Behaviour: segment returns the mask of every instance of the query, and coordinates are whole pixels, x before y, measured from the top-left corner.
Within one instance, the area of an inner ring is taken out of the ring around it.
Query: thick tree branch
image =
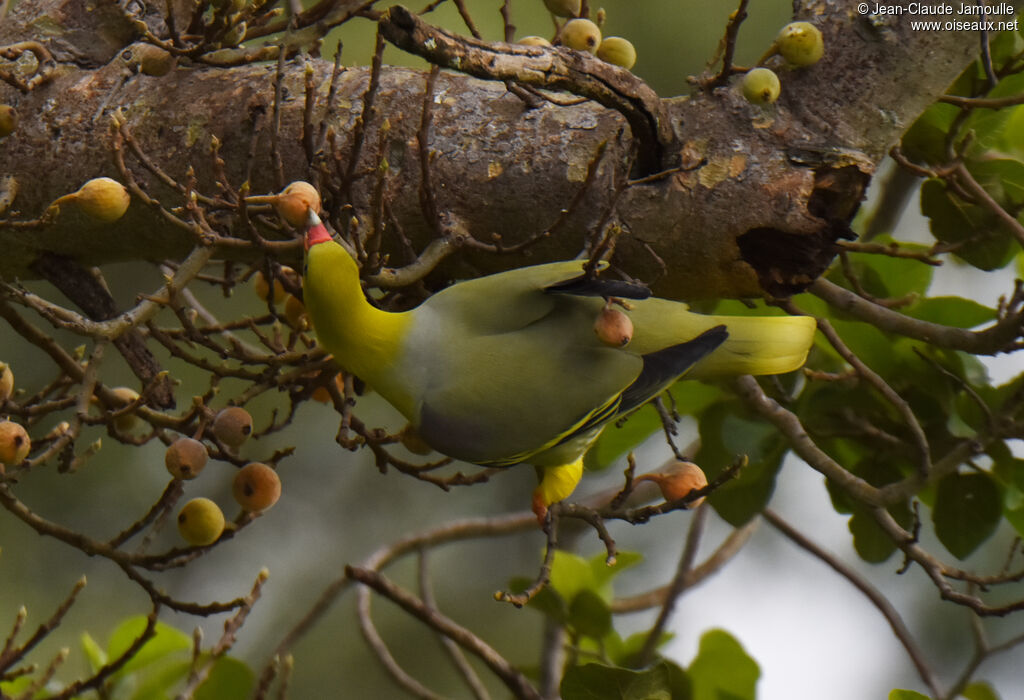
[[[977,52],[977,37],[969,33],[912,31],[908,22],[869,23],[847,0],[831,3],[825,14],[813,13],[808,2],[797,2],[797,14],[814,15],[829,48],[819,65],[783,74],[783,98],[767,113],[746,103],[731,85],[685,98],[659,99],[625,73],[563,51],[517,48],[444,35],[430,55],[447,62],[462,51],[476,73],[502,82],[518,75],[603,102],[529,108],[501,82],[487,82],[443,71],[436,83],[429,145],[430,172],[439,210],[456,216],[478,241],[495,236],[506,252],[559,224],[559,234],[540,239],[531,249],[497,256],[472,247],[444,261],[443,274],[462,276],[576,255],[602,217],[606,195],[657,142],[663,150],[658,161],[679,167],[626,187],[616,205],[617,223],[623,231],[615,251],[618,267],[654,283],[657,293],[687,297],[781,295],[804,288],[828,263],[874,167],[916,115],[939,95]],[[0,84],[0,100],[16,104],[24,126],[0,143],[0,162],[20,186],[10,218],[36,218],[52,200],[77,188],[87,176],[114,174],[104,114],[120,106],[145,155],[181,183],[191,165],[200,195],[218,194],[211,146],[216,138],[230,186],[238,188],[250,174],[253,193],[273,190],[270,136],[265,116],[273,106],[274,80],[265,65],[243,65],[228,69],[196,67],[183,60],[166,76],[133,75],[112,52],[106,64],[59,62],[48,82],[25,95]],[[387,136],[361,148],[350,200],[329,202],[335,211],[348,204],[362,221],[372,219],[376,178],[363,176],[387,160],[387,187],[382,200],[394,223],[382,238],[381,254],[398,255],[405,237],[420,251],[434,238],[435,222],[425,222],[417,197],[422,171],[413,145],[417,127],[424,79],[416,71],[385,67],[364,132],[380,134],[387,119]],[[61,220],[37,230],[0,225],[1,276],[24,276],[42,249],[74,257],[85,266],[117,260],[181,258],[195,242],[137,201],[121,221],[108,227]],[[280,106],[280,156],[285,179],[313,178],[302,137],[310,114],[314,124],[325,116],[326,162],[347,163],[369,76],[365,69],[344,69],[331,85],[332,65],[311,58],[316,101],[285,99]],[[66,38],[31,37],[30,4],[62,26],[88,28],[95,20],[68,9],[69,0],[17,4],[0,32],[0,43],[39,38],[61,62],[71,53],[56,50]],[[134,160],[127,164],[146,191],[169,207],[188,204]],[[286,61],[281,82],[283,96],[303,96],[307,79],[303,68]],[[354,108],[326,114],[327,86]],[[593,180],[584,184],[589,163],[602,142],[608,147]],[[233,247],[220,255],[252,260],[259,248]],[[234,211],[213,212],[222,226],[234,227]],[[400,35],[392,13],[381,27]],[[579,203],[563,221],[562,210],[575,198]],[[546,66],[562,77],[541,77]],[[281,254],[297,263],[298,250]],[[415,31],[434,31],[415,20]]]
[[[401,6],[393,6],[381,20],[380,26],[385,38],[409,52],[420,55],[433,63],[488,80],[510,80],[516,83],[549,90],[566,90],[588,98],[623,115],[631,128],[637,146],[639,174],[648,175],[674,165],[663,161],[674,137],[663,102],[647,84],[628,71],[609,64],[587,53],[562,48],[530,47],[516,44],[494,43],[459,36],[430,25]]]

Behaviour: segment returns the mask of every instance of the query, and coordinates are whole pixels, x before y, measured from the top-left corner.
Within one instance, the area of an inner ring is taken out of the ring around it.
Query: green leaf
[[[1015,456],[1004,441],[992,442],[986,449],[986,453],[993,459],[993,473],[1003,485],[1016,487],[1019,491],[1024,491],[1024,460]]]
[[[702,634],[697,655],[686,670],[691,683],[693,700],[719,700],[726,698],[741,700],[756,700],[756,686],[760,673],[758,665],[746,652],[737,640],[724,630],[714,629]]]
[[[1006,402],[1018,395],[1017,392],[1024,390],[1024,374],[1020,374],[1008,382],[997,387],[980,387],[979,390],[988,405],[992,408],[993,412],[1002,410]]]
[[[888,297],[897,298],[912,294],[924,294],[932,280],[934,268],[917,260],[878,254],[860,253],[849,253],[847,259],[854,275],[862,287],[871,295],[882,298]],[[829,278],[836,283],[848,287],[849,283],[842,268],[837,266],[829,273]],[[928,251],[928,246],[899,241],[901,249],[924,253]],[[879,236],[875,241],[882,244],[897,242],[888,236]]]
[[[661,429],[662,425],[661,420],[656,411],[648,407],[643,407],[630,415],[620,427],[614,424],[608,426],[600,435],[593,447],[589,449],[584,458],[586,469],[593,471],[605,469]]]
[[[822,438],[818,444],[839,464],[859,464],[872,452],[861,440],[844,438]],[[859,504],[847,491],[830,480],[825,479],[825,485],[833,507],[839,514],[852,514]],[[806,415],[806,411],[800,411],[800,415]]]
[[[890,692],[888,698],[891,700],[931,700],[928,696],[912,690],[899,689],[895,689]]]
[[[594,577],[592,568],[587,560],[579,556],[563,550],[556,550],[553,560],[550,579],[550,587],[566,601],[572,601],[581,590],[588,589],[596,591],[598,587]]]
[[[990,54],[993,62],[993,66],[997,72],[1010,62],[1016,60],[1024,44],[1020,36],[1011,32],[1003,32],[996,35],[990,43]],[[997,86],[996,91],[1000,89],[1006,81],[1005,77]],[[1018,94],[1015,92],[1009,92],[1001,91],[997,94]]]
[[[1017,160],[1002,158],[992,158],[991,154],[984,160],[969,162],[969,170],[972,175],[992,197],[1005,207],[1013,209],[1024,203],[1024,163]]]
[[[563,677],[560,687],[560,693],[563,700],[686,700],[687,696],[674,693],[673,675],[668,664],[663,661],[647,670],[635,671],[593,663],[570,667]]]
[[[604,637],[612,628],[612,617],[610,608],[603,598],[593,590],[583,589],[572,600],[569,607],[569,613],[568,624],[580,634],[597,639]]]
[[[1003,110],[1008,112],[1008,117],[1004,125],[1002,137],[1001,150],[1005,151],[1018,157],[1024,157],[1024,107],[1017,106]]]
[[[938,164],[946,161],[946,141],[949,130],[956,118],[960,113],[960,109],[952,105],[944,103],[935,103],[923,112],[903,136],[901,149],[906,156],[915,162]]]
[[[154,634],[118,672],[119,676],[147,666],[153,662],[177,651],[191,649],[192,643],[188,635],[162,622],[157,622]],[[112,633],[107,648],[107,656],[111,659],[116,659],[126,652],[144,630],[147,624],[146,616],[136,616],[125,619]]]
[[[955,437],[967,439],[974,438],[977,434],[977,430],[965,418],[963,413],[954,411],[949,414],[946,424],[946,428],[950,434]],[[970,408],[971,404],[965,401],[966,407]]]
[[[973,137],[967,152],[970,158],[990,158],[993,151],[1013,150],[1014,137],[1013,124],[1014,108],[994,109],[974,109],[959,132],[965,134],[972,131]],[[1024,92],[1024,74],[1014,72],[1002,78],[994,89],[986,92],[985,97],[995,98],[1016,96]],[[994,48],[1001,43],[1005,46],[1006,38],[1001,38],[992,44]],[[1016,53],[1019,49],[1011,49]]]
[[[853,537],[854,547],[860,557],[869,563],[880,563],[888,559],[896,548],[891,539],[877,523],[870,511],[831,481],[826,480],[826,485],[835,508],[838,512],[852,514],[847,526]],[[841,459],[839,463],[852,464],[850,471],[873,486],[880,488],[898,481],[914,470],[908,461],[893,457],[881,458],[876,454],[850,449],[839,453],[860,454],[860,459],[851,458]],[[914,516],[906,502],[892,504],[888,509],[891,515],[904,527],[912,526]],[[839,446],[853,448],[849,441],[839,441]]]
[[[255,676],[252,670],[244,663],[234,658],[225,656],[216,661],[207,679],[199,688],[195,696],[195,700],[244,700],[250,697],[255,684]]]
[[[635,667],[638,655],[643,649],[650,632],[645,630],[633,634],[623,640],[613,633],[605,639],[606,651],[616,664],[627,667]],[[661,648],[675,637],[671,632],[662,631],[655,646],[657,648]],[[614,649],[608,644],[608,640],[614,636]]]
[[[857,508],[848,522],[848,527],[853,537],[854,547],[858,555],[864,560],[870,563],[881,563],[887,560],[896,550],[896,546],[891,539],[872,516],[869,512],[861,508]]]
[[[1018,535],[1024,536],[1024,492],[1015,485],[1011,485],[1005,490],[1004,507],[1004,516],[1011,526],[1017,531]]]
[[[543,614],[559,622],[565,622],[568,616],[568,603],[550,586],[546,586],[528,601],[527,606],[537,610]],[[515,577],[510,580],[509,590],[514,593],[520,593],[526,590],[533,582],[533,578]]]
[[[95,672],[107,663],[108,657],[102,648],[88,632],[83,632],[80,638],[80,643],[92,671]]]
[[[627,551],[619,551],[616,555],[614,564],[610,566],[607,563],[607,554],[603,553],[593,556],[589,562],[596,585],[603,588],[615,576],[625,570],[641,562],[643,558],[642,553]]]
[[[910,317],[929,322],[952,327],[968,329],[995,320],[997,315],[996,310],[982,305],[972,300],[954,296],[941,296],[921,299],[903,310]]]
[[[938,179],[929,179],[922,185],[920,197],[922,213],[930,219],[930,228],[936,239],[948,243],[962,244],[954,251],[954,255],[977,268],[986,271],[1001,268],[1010,263],[1017,251],[1014,238],[990,211],[980,206],[968,204],[948,192],[945,183]]]
[[[0,682],[0,698],[6,699],[19,697],[27,691],[33,684],[36,679],[33,675],[22,676],[10,681]],[[34,700],[51,697],[51,694],[45,690],[38,691],[32,696]]]
[[[787,447],[779,433],[766,421],[745,418],[746,410],[737,401],[721,401],[709,407],[698,422],[702,445],[695,459],[711,480],[732,464],[739,455],[748,455],[749,463],[736,478],[726,483],[708,498],[719,515],[735,526],[742,525],[764,508],[774,488],[775,478]]]
[[[964,559],[993,533],[1002,516],[1002,496],[999,486],[989,474],[981,472],[971,472],[964,474],[952,474],[945,477],[939,482],[932,514],[936,535],[949,552],[959,559]]]
[[[836,331],[851,351],[863,362],[876,372],[884,376],[891,374],[897,367],[898,357],[893,351],[893,339],[871,324],[855,321],[846,321],[836,319],[832,324]]]
[[[999,696],[989,684],[984,682],[974,682],[967,686],[960,694],[968,700],[1000,700]]]
[[[133,700],[170,700],[175,694],[171,691],[185,680],[193,668],[189,655],[181,653],[169,655],[129,676],[123,680],[119,687],[123,691],[125,686],[131,685],[131,694],[123,692],[123,697],[129,697]]]

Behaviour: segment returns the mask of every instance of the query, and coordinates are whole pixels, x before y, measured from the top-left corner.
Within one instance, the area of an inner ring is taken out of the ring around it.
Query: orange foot
[[[533,492],[532,501],[532,510],[536,516],[539,525],[543,528],[546,522],[548,514],[548,506],[545,502],[542,494],[538,491]]]

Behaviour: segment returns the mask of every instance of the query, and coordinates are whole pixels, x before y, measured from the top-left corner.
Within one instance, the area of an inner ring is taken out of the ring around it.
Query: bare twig
[[[452,639],[468,651],[478,656],[505,685],[514,696],[526,700],[540,700],[540,696],[524,675],[488,644],[467,629],[428,607],[419,599],[400,588],[373,570],[350,566],[345,568],[348,576],[369,587],[398,605],[404,610],[432,628]]]
[[[765,509],[762,514],[769,523],[794,543],[826,564],[861,591],[886,619],[897,638],[903,646],[923,681],[934,695],[938,696],[942,694],[939,680],[897,611],[884,595],[859,573],[810,540],[773,511]]]
[[[1020,245],[1024,247],[1024,226],[989,194],[974,178],[965,165],[961,162],[952,167],[952,174],[958,184],[963,186],[965,190],[980,201],[984,207],[994,214],[1018,241]]]
[[[747,17],[747,8],[750,0],[740,0],[739,6],[730,16],[725,35],[722,41],[722,66],[718,74],[705,86],[710,89],[721,86],[726,84],[735,71],[733,63],[738,34],[741,24]]]
[[[28,640],[17,647],[13,646],[14,637],[25,618],[19,614],[15,627],[5,643],[4,648],[0,655],[0,671],[7,669],[19,661],[58,626],[74,603],[78,594],[86,586],[86,580],[84,576],[77,581],[68,595],[46,622],[41,624]]]
[[[459,646],[447,636],[439,635],[440,642],[462,678],[477,700],[490,700],[490,695],[475,671],[466,659]],[[426,550],[421,550],[418,557],[418,574],[420,593],[425,605],[434,610],[438,609],[433,592],[428,563],[429,557]]]
[[[544,526],[544,530],[546,537],[546,546],[544,558],[538,574],[533,582],[523,591],[519,593],[513,593],[505,591],[497,591],[494,595],[495,600],[508,602],[517,607],[521,607],[527,603],[536,595],[547,586],[550,579],[550,575],[558,545],[557,537],[558,531],[560,508],[552,507],[548,512],[550,516]]]
[[[1021,333],[1024,316],[1018,307],[994,324],[980,331],[972,331],[918,320],[866,300],[835,284],[820,278],[811,285],[810,291],[839,309],[846,311],[884,331],[891,332],[928,342],[936,346],[959,350],[979,355],[993,355],[1006,350]]]
[[[647,633],[644,643],[638,654],[637,662],[640,667],[648,665],[653,658],[655,652],[662,641],[662,635],[673,612],[678,598],[687,589],[686,580],[691,574],[699,545],[702,538],[708,515],[709,506],[702,506],[697,508],[691,523],[675,575],[669,587],[655,623]]]

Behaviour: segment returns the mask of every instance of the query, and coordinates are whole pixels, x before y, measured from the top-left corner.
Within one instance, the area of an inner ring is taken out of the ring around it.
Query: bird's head
[[[310,250],[314,245],[332,240],[331,236],[314,210],[310,207],[307,217],[305,237],[304,241],[306,251]]]

